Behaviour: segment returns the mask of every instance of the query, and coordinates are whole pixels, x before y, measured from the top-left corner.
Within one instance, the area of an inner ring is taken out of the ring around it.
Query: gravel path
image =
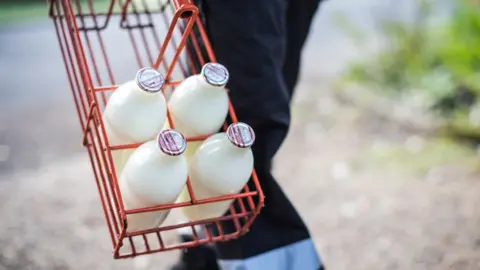
[[[317,245],[330,269],[363,269],[367,270],[382,269],[456,269],[480,269],[480,234],[477,229],[480,224],[479,196],[480,188],[479,175],[459,164],[441,164],[430,168],[426,174],[411,173],[407,168],[383,166],[367,161],[368,153],[380,143],[396,145],[415,134],[390,135],[396,124],[387,123],[339,102],[326,92],[317,106],[309,105],[309,99],[296,100],[312,113],[297,122],[279,157],[277,171],[283,185],[309,224]]]

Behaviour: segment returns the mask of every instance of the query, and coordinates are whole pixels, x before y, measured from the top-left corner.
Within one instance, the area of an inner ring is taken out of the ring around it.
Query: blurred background
[[[275,174],[310,227],[316,244],[329,269],[431,269],[480,270],[480,146],[480,2],[475,0],[329,0],[324,3],[317,14],[303,57],[302,75],[292,111],[294,118],[290,135],[278,156]],[[4,0],[0,2],[0,270],[7,269],[165,269],[177,259],[177,252],[170,252],[117,261],[112,259],[110,242],[87,154],[81,146],[81,133],[52,21],[48,18],[45,2]],[[104,36],[119,47],[109,51],[111,61],[126,81],[130,79],[128,51],[122,50],[123,30],[118,29]],[[97,0],[99,6],[106,6],[105,1]]]

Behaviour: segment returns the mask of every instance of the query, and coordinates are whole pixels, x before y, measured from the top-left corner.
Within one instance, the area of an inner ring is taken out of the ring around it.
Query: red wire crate
[[[164,251],[185,248],[207,243],[230,240],[246,233],[263,205],[263,194],[254,170],[250,181],[239,194],[200,200],[196,200],[189,181],[186,183],[192,201],[138,209],[125,209],[117,180],[118,176],[113,165],[111,151],[135,147],[139,145],[109,145],[101,115],[110,94],[123,82],[133,79],[138,69],[148,66],[153,67],[163,73],[166,79],[164,91],[167,97],[184,78],[200,72],[200,67],[207,62],[216,62],[215,57],[202,24],[197,7],[188,0],[55,0],[48,0],[49,14],[54,23],[72,94],[83,134],[83,143],[88,151],[100,198],[112,243],[114,258],[124,258]],[[220,218],[170,225],[127,233],[127,215],[138,213],[178,208],[196,204],[210,203],[235,199],[237,207],[231,206],[228,214]],[[163,234],[180,228],[192,229],[193,241],[177,244],[167,244]],[[229,105],[229,122],[237,122],[237,118],[230,102]],[[187,141],[196,141],[205,139],[206,137],[187,138]],[[197,229],[202,226],[206,233],[200,234]],[[168,120],[172,129],[174,126],[168,112]]]

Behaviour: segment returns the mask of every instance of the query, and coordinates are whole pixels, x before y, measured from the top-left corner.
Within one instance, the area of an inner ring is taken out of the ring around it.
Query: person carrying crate
[[[272,175],[272,159],[287,135],[290,123],[290,105],[299,74],[301,52],[309,31],[312,20],[321,0],[196,0],[204,23],[218,61],[228,68],[231,76],[227,86],[230,90],[230,98],[239,119],[252,127],[256,134],[256,142],[252,149],[254,154],[256,171],[265,196],[265,206],[253,223],[248,233],[238,239],[216,244],[215,251],[207,246],[195,247],[183,252],[179,261],[171,270],[213,270],[217,269],[254,270],[319,270],[324,268],[305,224]],[[191,235],[181,234],[183,241],[191,241]]]

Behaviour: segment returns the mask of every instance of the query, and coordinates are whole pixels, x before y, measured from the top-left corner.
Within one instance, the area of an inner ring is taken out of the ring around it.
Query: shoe
[[[221,270],[217,262],[217,258],[215,250],[209,246],[204,245],[187,249],[186,251],[182,251],[181,257],[179,262],[174,265],[169,269],[173,270]],[[186,239],[182,236],[184,242],[192,240]]]

